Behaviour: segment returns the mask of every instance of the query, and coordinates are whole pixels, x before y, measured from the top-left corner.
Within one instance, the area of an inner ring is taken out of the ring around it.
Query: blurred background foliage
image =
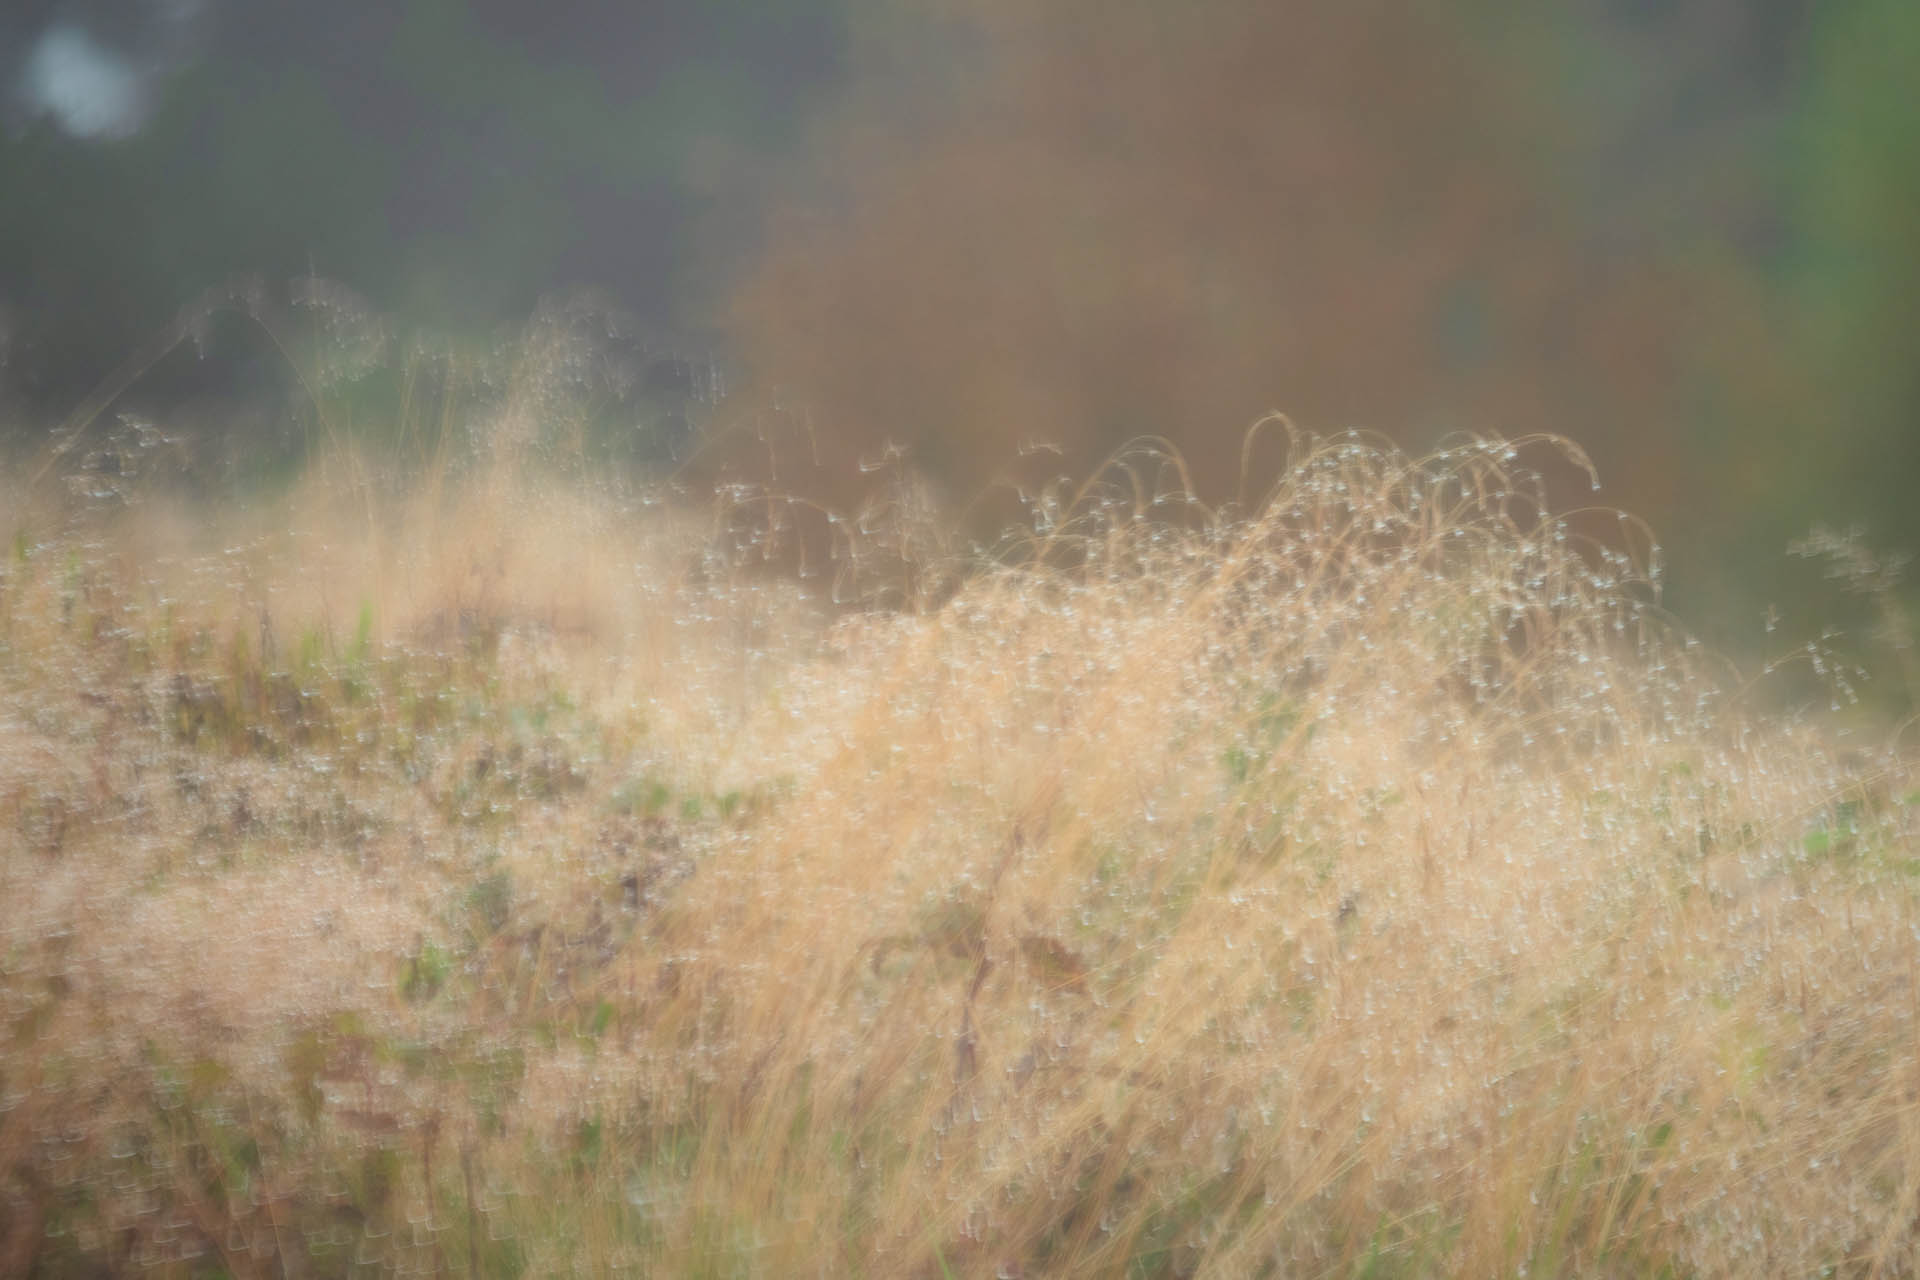
[[[863,460],[894,444],[960,503],[1046,442],[1042,465],[1080,471],[1132,435],[1158,433],[1182,448],[1212,497],[1235,492],[1244,427],[1272,408],[1319,432],[1366,427],[1420,450],[1455,432],[1563,432],[1591,450],[1607,484],[1599,499],[1646,516],[1669,545],[1674,608],[1712,640],[1760,648],[1767,605],[1813,629],[1850,616],[1819,560],[1786,554],[1813,524],[1865,526],[1869,544],[1897,551],[1920,543],[1920,130],[1909,74],[1920,62],[1920,7],[1897,0],[1584,0],[1548,7],[1489,0],[1211,0],[1189,5],[1093,0],[565,1],[437,0],[176,4],[36,1],[3,19],[9,114],[0,141],[0,428],[30,443],[207,288],[246,275],[283,299],[306,277],[339,282],[408,340],[478,352],[516,338],[544,299],[592,297],[592,326],[634,357],[603,385],[599,412],[667,436],[751,421],[751,450],[710,452],[717,468],[766,466],[770,422],[804,425],[806,468],[785,464],[781,481],[848,504]],[[249,430],[285,432],[287,369],[268,343],[225,324],[143,372],[125,397],[180,431],[216,404],[263,403]],[[138,89],[123,119],[84,126],[46,90],[52,35],[63,31]],[[365,375],[361,419],[409,382]]]

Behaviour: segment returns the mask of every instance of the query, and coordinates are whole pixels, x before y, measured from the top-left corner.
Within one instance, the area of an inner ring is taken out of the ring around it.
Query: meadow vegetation
[[[820,520],[762,490],[696,501],[566,464],[508,419],[474,444],[378,464],[351,438],[320,446],[298,482],[217,508],[88,481],[0,494],[0,1271],[10,1275],[1313,1276],[1887,1276],[1920,1274],[1920,775],[1899,742],[1757,708],[1752,686],[1663,615],[1643,531],[1590,541],[1548,508],[1530,468],[1580,457],[1565,442],[1467,442],[1422,459],[1369,439],[1295,437],[1268,494],[1222,509],[1193,501],[1170,452],[1140,445],[1080,485],[1032,492],[1025,526],[983,551],[938,538],[905,480],[860,518]]]

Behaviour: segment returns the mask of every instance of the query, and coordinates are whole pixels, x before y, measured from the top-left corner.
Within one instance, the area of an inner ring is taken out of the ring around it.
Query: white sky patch
[[[101,46],[82,29],[64,23],[49,28],[38,42],[25,67],[20,91],[28,107],[53,116],[68,133],[81,137],[102,138],[125,136],[137,130],[143,122],[147,105],[144,77],[128,60]]]

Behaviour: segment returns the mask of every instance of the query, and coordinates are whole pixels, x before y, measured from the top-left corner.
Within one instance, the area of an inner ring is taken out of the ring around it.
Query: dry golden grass
[[[405,498],[323,480],[252,513],[164,519],[159,501],[102,514],[14,496],[0,625],[0,1273],[43,1275],[559,1274],[968,1276],[1913,1275],[1920,1271],[1920,862],[1912,759],[1746,710],[1727,676],[1661,618],[1634,555],[1577,541],[1542,505],[1511,445],[1474,443],[1422,461],[1352,438],[1296,448],[1270,498],[1236,515],[1181,500],[1172,463],[1144,451],[1035,506],[1032,532],[959,567],[879,554],[918,609],[829,611],[788,581],[741,567],[736,520],[483,469]]]

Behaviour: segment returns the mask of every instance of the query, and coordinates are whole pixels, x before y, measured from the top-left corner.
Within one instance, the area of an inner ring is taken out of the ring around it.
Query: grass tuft
[[[1526,460],[1563,443],[1467,442],[1419,459],[1367,439],[1294,437],[1290,463],[1261,502],[1209,511],[1181,490],[1176,462],[1142,446],[1078,487],[1034,495],[1030,525],[986,554],[889,523],[881,555],[835,524],[837,609],[760,565],[737,493],[711,511],[516,470],[443,473],[370,506],[366,486],[313,480],[253,513],[19,504],[0,592],[0,1272],[41,1276],[371,1273],[966,1276],[1913,1275],[1920,1196],[1920,860],[1915,760],[1767,713],[1662,614],[1646,544],[1596,545],[1552,513]]]

